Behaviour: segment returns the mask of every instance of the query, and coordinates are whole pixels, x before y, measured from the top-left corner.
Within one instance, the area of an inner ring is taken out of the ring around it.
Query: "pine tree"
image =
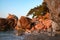
[[[37,16],[38,17],[39,16],[43,16],[47,13],[45,12],[49,12],[49,10],[46,3],[44,2],[43,1],[42,5],[35,7],[28,12],[27,16],[32,15],[34,16],[32,17]]]

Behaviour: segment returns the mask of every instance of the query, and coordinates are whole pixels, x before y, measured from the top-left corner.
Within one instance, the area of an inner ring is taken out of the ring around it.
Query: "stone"
[[[43,1],[47,3],[47,7],[49,8],[49,11],[51,15],[51,19],[58,24],[59,28],[60,28],[60,0],[45,0]],[[59,30],[60,30],[60,29],[59,29]]]

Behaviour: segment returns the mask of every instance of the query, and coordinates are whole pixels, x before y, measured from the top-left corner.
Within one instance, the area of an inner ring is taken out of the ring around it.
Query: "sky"
[[[5,17],[3,18],[7,17],[8,14],[11,13],[9,14],[14,14],[19,17],[21,16],[25,16],[29,11],[29,10],[42,4],[43,0],[0,0],[0,17]]]

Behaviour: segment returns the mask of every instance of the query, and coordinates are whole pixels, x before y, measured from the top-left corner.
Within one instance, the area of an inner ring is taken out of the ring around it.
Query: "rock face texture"
[[[20,20],[19,21],[22,28],[24,29],[28,28],[26,29],[30,29],[31,19],[27,17],[21,16]]]
[[[52,20],[55,21],[60,27],[60,0],[44,0],[44,2],[46,2],[49,9],[50,14],[51,12]]]
[[[15,26],[17,25],[18,17],[14,15],[8,14],[10,15],[6,18],[0,18],[0,31],[3,31],[14,30]]]

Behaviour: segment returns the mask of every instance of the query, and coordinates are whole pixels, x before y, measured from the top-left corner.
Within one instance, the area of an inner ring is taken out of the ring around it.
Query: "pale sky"
[[[43,1],[44,0],[0,0],[0,17],[7,17],[8,13],[14,14],[19,17],[21,16],[25,16],[29,11],[30,9],[40,5]]]

